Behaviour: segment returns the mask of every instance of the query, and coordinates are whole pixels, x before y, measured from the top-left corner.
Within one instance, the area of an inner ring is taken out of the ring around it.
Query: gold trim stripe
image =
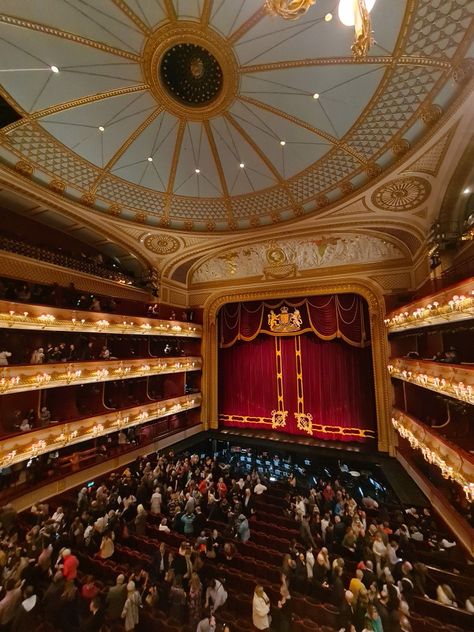
[[[294,340],[296,370],[297,405],[297,413],[301,414],[305,412],[304,401],[304,395],[302,367],[301,336],[297,336]]]
[[[398,58],[390,56],[378,56],[376,57],[368,56],[363,58],[347,57],[331,57],[307,59],[288,60],[266,63],[240,66],[239,73],[244,74],[267,72],[277,70],[306,67],[336,65],[341,64],[362,65],[383,65],[392,66],[397,64],[402,65],[428,66],[443,69],[449,69],[453,66],[450,61],[420,57],[408,56],[402,56]]]
[[[281,341],[281,337],[276,337],[275,340],[276,377],[277,391],[277,402],[278,400],[277,410],[281,411],[285,411],[284,400],[284,394],[283,375],[282,362]]]
[[[8,15],[0,14],[0,23],[3,23],[39,32],[68,40],[100,50],[109,53],[139,62],[141,58],[139,54],[134,53],[121,49],[107,45],[101,42],[95,41],[67,31],[63,31],[43,24],[22,19]]]
[[[351,436],[363,438],[374,439],[375,437],[375,431],[370,429],[345,427],[336,425],[318,424],[313,423],[312,428],[314,433],[327,434],[334,434],[342,436]],[[247,416],[231,415],[219,414],[219,422],[237,423],[248,424],[272,425],[272,419],[267,417]]]

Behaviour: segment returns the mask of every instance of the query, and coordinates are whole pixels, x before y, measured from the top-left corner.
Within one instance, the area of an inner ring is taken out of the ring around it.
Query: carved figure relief
[[[403,258],[403,253],[391,243],[379,238],[366,235],[349,234],[342,236],[292,239],[276,242],[247,245],[215,256],[203,262],[192,274],[192,283],[199,283],[237,278],[269,276],[272,269],[280,273],[285,265],[286,276],[294,276],[297,272],[325,267],[359,263],[366,263]],[[273,278],[281,278],[281,274],[275,274]]]

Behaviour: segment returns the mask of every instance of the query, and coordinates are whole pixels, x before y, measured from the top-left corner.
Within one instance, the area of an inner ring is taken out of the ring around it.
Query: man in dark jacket
[[[106,609],[105,609],[107,620],[110,622],[120,621],[123,609],[127,596],[127,590],[124,584],[125,578],[123,574],[117,575],[117,577],[115,586],[109,588],[106,598]]]

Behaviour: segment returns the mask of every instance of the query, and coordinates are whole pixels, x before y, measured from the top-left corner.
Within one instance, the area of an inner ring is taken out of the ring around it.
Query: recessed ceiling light
[[[245,166],[245,165],[242,161],[240,164],[240,168],[242,168],[242,170]]]
[[[285,140],[281,140],[280,143],[281,146],[285,146],[286,145],[286,141]]]
[[[465,188],[463,192],[465,195],[469,195],[471,192],[471,188],[467,187],[469,188]]]
[[[152,162],[153,160],[153,156],[152,158],[151,156],[147,158],[148,162]]]
[[[198,168],[196,168],[195,171],[196,174],[199,174],[200,173],[200,169]]]
[[[317,100],[317,98],[318,100],[320,96],[319,93],[317,93],[317,92],[313,94],[313,99]]]
[[[51,67],[50,65],[50,70],[54,73],[59,73],[59,68],[57,66],[53,65]]]
[[[333,17],[332,12],[331,14],[330,12],[326,14],[324,18],[326,22],[328,22],[332,21]]]
[[[104,132],[105,131],[105,127],[101,125],[101,126],[98,127],[98,128],[100,132]]]

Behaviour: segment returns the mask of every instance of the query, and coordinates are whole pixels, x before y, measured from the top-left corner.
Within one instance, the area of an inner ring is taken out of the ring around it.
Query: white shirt
[[[258,495],[260,495],[267,490],[267,487],[265,486],[261,483],[257,483],[254,488],[254,493]]]

